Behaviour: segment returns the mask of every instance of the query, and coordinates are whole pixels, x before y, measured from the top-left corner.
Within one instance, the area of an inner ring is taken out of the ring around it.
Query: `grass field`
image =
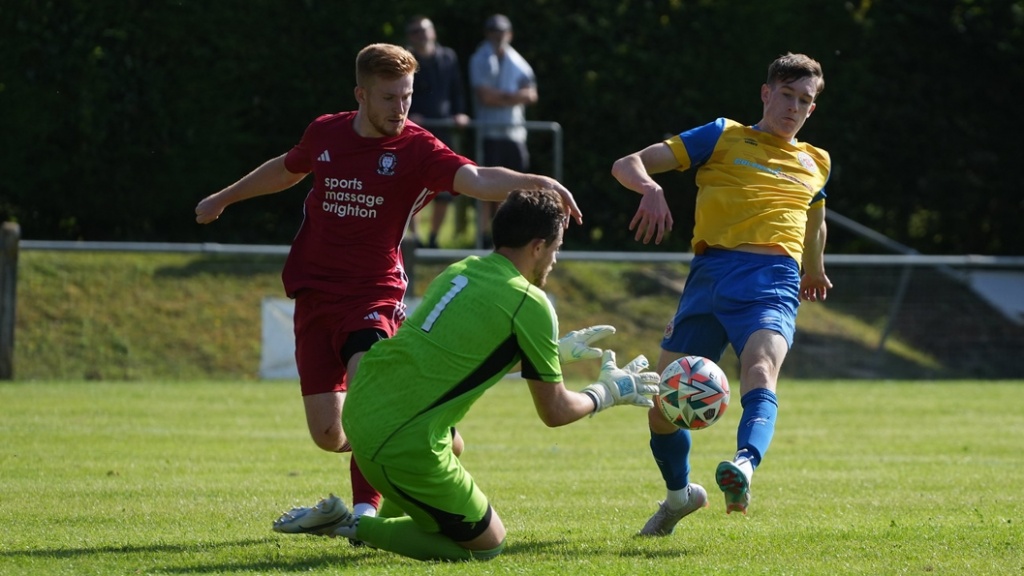
[[[248,380],[257,379],[260,360],[260,308],[263,297],[284,297],[280,276],[282,256],[25,251],[19,259],[13,376],[18,380],[61,381]],[[1011,355],[1000,352],[999,343],[1010,347],[1015,340],[1005,333],[961,346],[952,363],[950,353],[937,357],[917,343],[890,336],[884,355],[875,350],[886,320],[869,309],[844,307],[844,299],[880,292],[860,285],[871,278],[844,278],[827,303],[801,306],[796,344],[783,367],[783,378],[864,377],[952,379],[966,375],[982,378],[978,363],[965,363],[965,357],[988,353],[982,366],[994,364]],[[609,345],[623,358],[642,353],[654,360],[666,322],[676,308],[686,269],[681,265],[561,261],[550,276],[546,290],[555,300],[563,331],[596,324],[614,324],[619,331]],[[414,290],[420,295],[442,265],[417,265]],[[946,309],[940,315],[952,326],[983,317],[960,304],[961,317]],[[737,375],[735,355],[729,350],[720,362],[731,378]],[[565,373],[576,378],[590,375],[573,365]],[[1024,373],[1018,368],[1011,379]]]
[[[687,519],[671,537],[645,540],[634,536],[663,495],[659,476],[648,452],[644,410],[620,407],[564,428],[546,429],[534,415],[527,388],[518,381],[503,382],[487,393],[460,426],[469,446],[463,458],[509,528],[507,552],[490,564],[419,563],[379,551],[350,547],[345,540],[273,534],[269,524],[286,507],[311,503],[331,490],[349,497],[346,459],[318,451],[307,437],[295,382],[119,382],[100,381],[0,383],[0,574],[548,574],[552,575],[755,574],[971,575],[1024,574],[1024,527],[1022,521],[1024,383],[787,381],[780,390],[781,414],[771,454],[755,477],[749,516],[726,515],[712,478],[715,464],[732,453],[739,403],[715,427],[695,434],[692,480],[708,487],[713,505]]]

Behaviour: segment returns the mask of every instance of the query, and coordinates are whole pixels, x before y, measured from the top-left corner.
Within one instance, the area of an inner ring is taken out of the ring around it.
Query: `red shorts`
[[[341,357],[341,351],[351,333],[366,329],[378,329],[392,337],[399,326],[398,313],[400,303],[393,300],[382,300],[369,297],[348,297],[310,290],[303,290],[296,296],[294,317],[295,355],[302,396],[329,392],[346,391],[348,386],[347,368]]]

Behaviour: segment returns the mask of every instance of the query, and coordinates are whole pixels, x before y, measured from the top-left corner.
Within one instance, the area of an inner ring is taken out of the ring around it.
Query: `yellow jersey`
[[[776,136],[725,118],[682,133],[665,141],[672,151],[682,171],[697,166],[696,181],[698,188],[695,209],[695,224],[692,245],[698,255],[708,246],[732,248],[745,244],[781,247],[799,263],[802,257],[808,208],[825,200],[825,187],[830,171],[830,157],[826,151],[796,140],[786,141]]]

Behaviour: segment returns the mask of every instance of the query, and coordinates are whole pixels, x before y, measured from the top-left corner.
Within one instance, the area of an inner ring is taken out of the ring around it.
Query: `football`
[[[709,427],[722,417],[727,408],[731,396],[727,378],[719,366],[708,358],[697,356],[686,356],[671,362],[662,374],[659,389],[655,402],[668,421],[683,429],[698,430]]]

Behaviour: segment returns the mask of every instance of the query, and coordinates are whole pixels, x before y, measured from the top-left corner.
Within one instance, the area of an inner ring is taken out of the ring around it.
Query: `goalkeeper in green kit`
[[[597,326],[573,332],[558,341],[558,317],[542,289],[554,264],[568,218],[560,196],[551,190],[513,191],[496,212],[492,223],[494,252],[484,257],[471,256],[450,266],[431,283],[421,304],[392,338],[375,343],[364,356],[346,401],[343,425],[359,468],[385,499],[381,517],[353,516],[341,500],[332,495],[312,508],[295,508],[274,522],[275,531],[347,537],[377,548],[422,560],[486,560],[501,554],[505,542],[506,528],[480,488],[452,451],[452,430],[481,395],[520,363],[540,419],[550,427],[565,425],[614,405],[652,406],[649,396],[657,392],[658,374],[644,371],[649,362],[641,355],[622,368],[617,367],[614,352],[592,348],[591,343],[615,331],[612,326]],[[579,392],[567,390],[562,382],[561,362],[602,357],[599,379]],[[387,518],[388,509],[397,507],[404,516]]]

